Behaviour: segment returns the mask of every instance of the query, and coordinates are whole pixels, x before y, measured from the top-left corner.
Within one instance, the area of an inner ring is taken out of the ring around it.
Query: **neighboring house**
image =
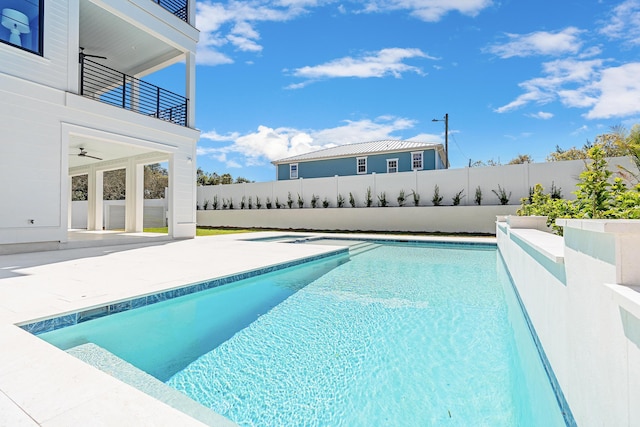
[[[66,242],[70,225],[71,176],[87,174],[89,183],[88,230],[102,230],[102,184],[104,171],[126,168],[126,232],[142,231],[143,215],[143,169],[145,164],[168,162],[169,178],[168,214],[169,234],[175,238],[193,237],[195,233],[195,156],[199,131],[195,129],[195,55],[199,32],[194,26],[196,0],[29,0],[0,0],[2,15],[0,30],[0,104],[1,108],[0,183],[0,254],[4,245],[37,244],[41,247],[57,247],[59,242]],[[142,81],[143,77],[178,62],[185,62],[184,82],[172,91]]]
[[[282,180],[339,176],[405,172],[415,170],[425,170],[444,169],[444,160],[445,156],[442,144],[426,143],[410,141],[387,140],[343,145],[278,160],[272,162],[276,167],[276,180]]]

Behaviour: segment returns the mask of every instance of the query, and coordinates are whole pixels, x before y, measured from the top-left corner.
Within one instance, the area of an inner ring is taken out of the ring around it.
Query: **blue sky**
[[[529,154],[539,163],[558,145],[564,148],[579,146],[615,125],[631,126],[640,122],[640,0],[612,1],[574,0],[372,0],[341,2],[328,0],[234,1],[218,2],[207,0],[197,2],[197,26],[201,31],[198,49],[196,125],[203,132],[198,145],[198,166],[207,172],[228,173],[260,182],[276,178],[272,160],[336,145],[384,139],[405,139],[428,142],[444,142],[444,123],[431,121],[449,114],[450,138],[450,163],[453,168],[465,167],[470,160],[498,160],[505,163],[519,154]],[[184,72],[182,64],[152,76],[161,86],[181,88]]]

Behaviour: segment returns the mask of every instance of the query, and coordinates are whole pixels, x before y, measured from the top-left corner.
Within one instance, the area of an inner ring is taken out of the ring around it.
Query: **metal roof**
[[[397,140],[381,140],[377,141],[349,144],[337,146],[273,161],[274,166],[281,163],[289,163],[293,161],[306,161],[322,159],[348,157],[363,155],[368,155],[392,152],[400,152],[418,150],[431,149],[442,150],[442,144]]]

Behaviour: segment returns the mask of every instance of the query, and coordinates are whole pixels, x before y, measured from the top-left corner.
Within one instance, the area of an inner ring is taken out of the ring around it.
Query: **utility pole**
[[[444,121],[445,125],[445,169],[449,169],[449,160],[448,139],[448,113],[446,113],[444,117],[444,119],[432,119],[433,123],[434,122]]]

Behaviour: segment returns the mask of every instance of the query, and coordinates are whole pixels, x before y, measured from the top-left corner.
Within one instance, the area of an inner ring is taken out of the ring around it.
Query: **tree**
[[[168,186],[168,171],[159,164],[152,164],[144,166],[144,199],[163,199],[165,196],[165,190]]]
[[[547,161],[583,160],[589,158],[588,154],[589,150],[596,146],[600,147],[605,157],[617,157],[626,156],[631,154],[629,148],[625,142],[632,135],[627,133],[626,129],[622,125],[617,125],[610,128],[610,132],[598,135],[594,141],[587,141],[581,149],[574,147],[564,150],[557,145],[555,152],[550,153],[547,157]]]
[[[578,160],[582,160],[587,158],[586,150],[573,147],[567,150],[560,148],[560,146],[556,145],[556,151],[551,153],[546,157],[546,161],[551,162],[557,161]]]
[[[209,178],[207,174],[199,167],[197,168],[196,177],[196,181],[197,185],[208,185]]]
[[[509,165],[520,164],[529,163],[533,163],[533,160],[530,154],[519,154],[514,158],[508,162]]]
[[[636,166],[639,171],[640,169],[640,125],[637,124],[633,126],[629,132],[622,126],[613,127],[618,137],[615,143],[621,149],[629,156]],[[640,181],[640,175],[623,167],[624,172],[634,178],[636,182]]]
[[[72,176],[72,201],[83,201],[88,199],[88,175],[84,174],[85,175]]]
[[[168,187],[168,171],[159,164],[152,164],[144,166],[144,199],[160,199],[164,198],[165,192],[165,188]],[[103,200],[124,200],[126,192],[126,169],[119,169],[111,171],[105,171],[103,177]],[[86,174],[72,177],[72,201],[88,200],[88,177]]]
[[[476,161],[472,161],[472,159],[469,159],[469,163],[468,166],[470,167],[474,167],[495,166],[500,166],[501,164],[500,160],[495,160],[492,158],[485,162],[480,160]]]
[[[103,200],[124,200],[126,193],[126,169],[123,168],[104,172],[103,179]]]
[[[233,178],[229,173],[225,173],[220,176],[220,184],[232,184],[233,182]]]

